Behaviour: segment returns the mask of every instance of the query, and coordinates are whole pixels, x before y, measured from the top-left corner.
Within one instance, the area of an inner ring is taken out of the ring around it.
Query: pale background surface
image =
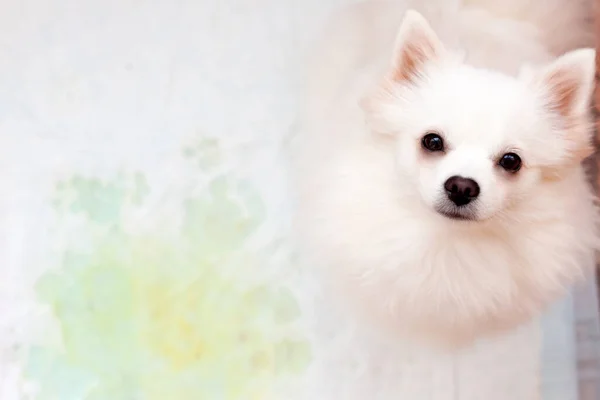
[[[47,265],[49,250],[56,245],[50,226],[54,223],[49,200],[55,181],[75,171],[107,177],[122,169],[143,171],[155,189],[147,216],[158,206],[169,209],[167,192],[194,174],[179,165],[178,155],[187,138],[202,134],[219,138],[229,155],[228,168],[236,168],[260,190],[271,216],[260,235],[268,239],[288,215],[280,143],[293,126],[295,76],[298,69],[298,57],[312,33],[327,12],[344,0],[89,0],[4,0],[0,6],[0,181],[4,190],[0,205],[0,400],[21,399],[29,389],[22,379],[20,361],[30,344],[52,339],[58,334],[52,329],[48,310],[38,305],[32,286]],[[543,400],[590,400],[600,398],[597,299],[592,283],[573,297],[556,306],[542,323],[541,335],[537,325],[506,341],[465,353],[441,376],[415,375],[416,383],[427,388],[440,381],[453,390],[429,394],[427,399],[481,400],[489,387],[510,386],[513,400],[531,400],[523,396],[541,380]],[[506,392],[497,396],[486,400],[507,400]]]

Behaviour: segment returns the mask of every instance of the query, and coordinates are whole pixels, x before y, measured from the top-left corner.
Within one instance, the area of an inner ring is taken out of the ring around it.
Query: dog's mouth
[[[451,210],[437,209],[436,211],[441,215],[449,219],[459,221],[473,221],[476,219],[472,213],[468,212],[463,212],[456,210]]]

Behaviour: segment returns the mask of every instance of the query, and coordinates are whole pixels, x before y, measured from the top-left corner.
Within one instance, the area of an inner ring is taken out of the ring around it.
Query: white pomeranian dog
[[[513,329],[541,313],[593,265],[598,241],[595,201],[581,162],[592,153],[591,97],[595,72],[595,50],[586,47],[593,45],[592,0],[414,0],[368,1],[350,6],[330,19],[311,59],[295,159],[297,198],[296,222],[303,250],[325,273],[323,278],[333,292],[365,324],[387,334],[426,339],[456,346]]]

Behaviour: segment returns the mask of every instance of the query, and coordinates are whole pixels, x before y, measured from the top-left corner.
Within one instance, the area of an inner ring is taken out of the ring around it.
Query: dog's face
[[[404,179],[411,182],[423,201],[431,210],[448,219],[463,221],[476,221],[509,215],[512,206],[531,195],[541,180],[555,179],[562,171],[580,163],[591,151],[588,123],[588,104],[592,89],[594,61],[594,50],[581,50],[570,53],[538,71],[524,71],[518,78],[465,65],[458,57],[449,54],[422,18],[409,16],[401,29],[391,70],[385,81],[362,103],[375,133],[393,135],[397,138],[397,169]]]
[[[412,93],[413,98],[405,104],[400,123],[402,128],[398,135],[397,165],[400,173],[412,181],[424,202],[433,210],[448,218],[459,220],[474,220],[487,219],[504,211],[514,202],[528,194],[543,177],[543,168],[562,158],[560,141],[551,139],[552,126],[543,112],[533,90],[527,90],[527,85],[515,79],[461,65],[450,65],[430,72],[430,77]]]

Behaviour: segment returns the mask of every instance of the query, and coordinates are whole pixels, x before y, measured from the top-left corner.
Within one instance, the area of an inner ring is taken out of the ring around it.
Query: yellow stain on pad
[[[85,219],[84,229],[89,240],[88,250],[64,249],[61,266],[52,269],[38,281],[37,290],[41,301],[52,308],[62,334],[62,348],[35,347],[29,350],[27,376],[39,389],[38,399],[135,400],[263,400],[268,399],[278,376],[302,372],[310,360],[310,349],[307,341],[299,340],[293,324],[300,312],[291,293],[281,287],[275,287],[256,279],[261,263],[267,261],[262,254],[239,254],[241,246],[262,221],[264,214],[260,200],[249,188],[232,178],[224,177],[215,179],[205,192],[182,202],[186,222],[176,236],[158,232],[147,235],[129,235],[121,224],[126,208],[140,204],[150,189],[141,173],[130,176],[123,175],[112,181],[75,177],[59,185],[56,206],[66,219],[70,214]]]

